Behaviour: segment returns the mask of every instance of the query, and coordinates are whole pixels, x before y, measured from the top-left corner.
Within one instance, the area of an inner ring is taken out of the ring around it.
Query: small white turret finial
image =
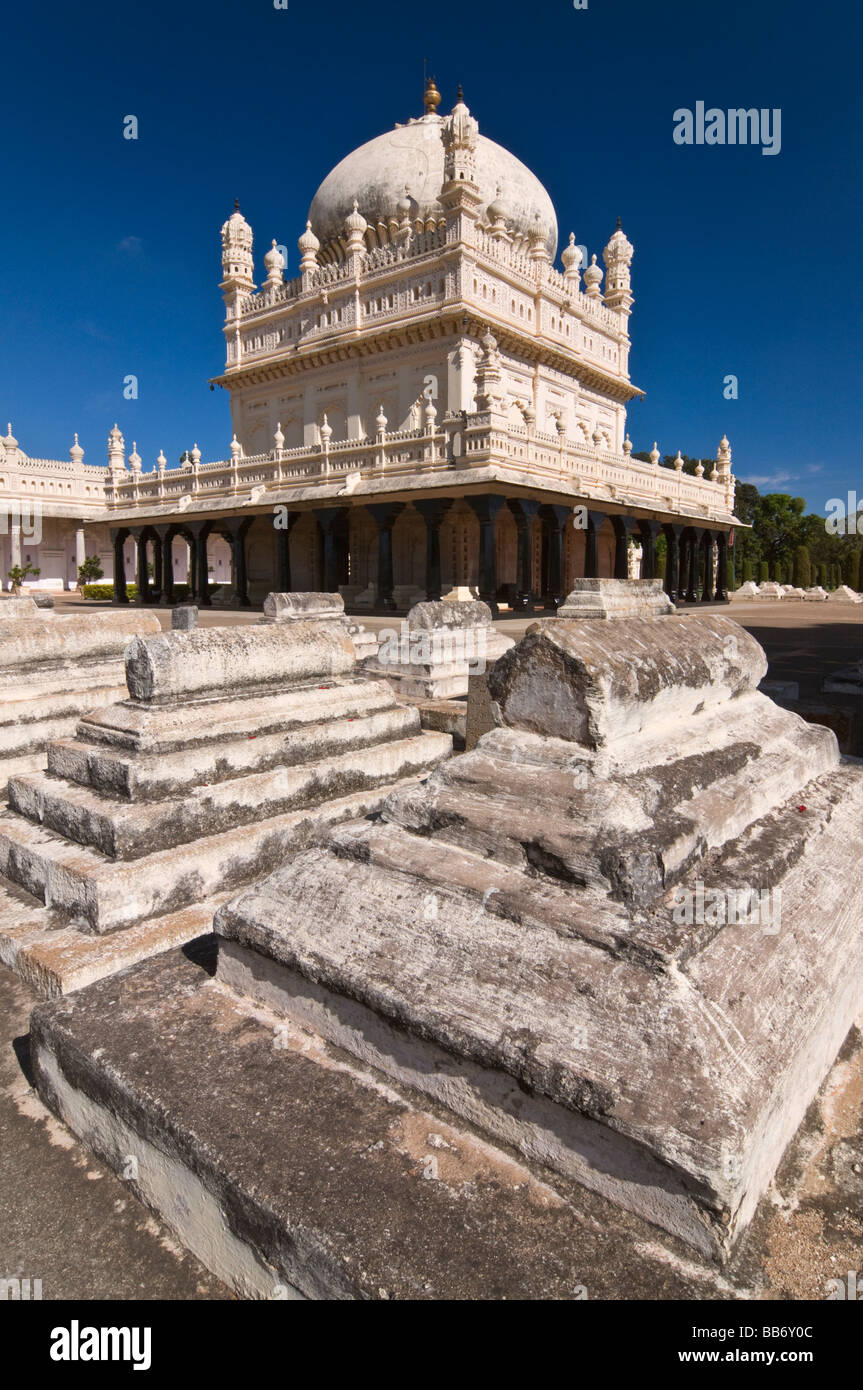
[[[317,267],[317,253],[320,249],[320,242],[312,230],[311,222],[307,221],[305,230],[298,239],[298,248],[301,254],[300,268],[301,272],[307,272],[313,270]]]
[[[590,299],[595,299],[600,297],[600,284],[603,277],[601,269],[597,264],[597,257],[593,253],[590,264],[584,271],[585,293]]]
[[[275,240],[272,239],[270,250],[264,255],[264,264],[267,271],[266,285],[277,286],[283,283],[283,274],[285,267],[285,260]]]

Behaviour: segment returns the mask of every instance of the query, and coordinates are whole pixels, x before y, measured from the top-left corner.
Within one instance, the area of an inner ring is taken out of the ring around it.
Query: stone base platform
[[[176,1237],[242,1298],[368,1299],[745,1300],[826,1297],[828,1279],[859,1265],[860,1220],[843,1214],[861,1206],[859,1111],[863,1062],[859,1035],[850,1041],[741,1245],[723,1268],[599,1195],[495,1145],[433,1102],[379,1078],[338,1048],[225,990],[197,960],[195,946],[169,952],[75,995],[38,1006],[32,1020],[32,1051],[40,1094],[89,1148],[116,1170],[128,1174],[128,1156],[136,1157],[139,1173],[129,1190],[166,1223]]]
[[[578,579],[557,613],[557,617],[563,619],[579,619],[645,618],[671,615],[677,610],[664,591],[662,580]]]
[[[0,962],[14,970],[45,998],[79,989],[107,975],[211,931],[214,912],[238,884],[267,871],[341,822],[371,813],[380,805],[380,790],[373,788],[331,800],[309,809],[264,819],[260,824],[242,826],[199,842],[148,856],[144,864],[109,861],[26,822],[0,817],[19,851],[17,869],[24,865],[32,878],[33,894],[0,874]],[[167,908],[189,879],[189,865],[194,867],[195,901],[170,912]],[[408,789],[416,779],[407,776],[395,784]],[[153,914],[142,917],[142,903],[150,906]],[[227,868],[234,887],[226,883]],[[43,906],[46,897],[55,905]]]

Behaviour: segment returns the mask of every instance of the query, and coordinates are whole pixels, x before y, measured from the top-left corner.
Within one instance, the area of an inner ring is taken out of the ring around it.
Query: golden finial
[[[429,77],[426,83],[424,95],[424,102],[426,113],[430,114],[434,114],[441,101],[441,95],[436,87],[434,77]]]

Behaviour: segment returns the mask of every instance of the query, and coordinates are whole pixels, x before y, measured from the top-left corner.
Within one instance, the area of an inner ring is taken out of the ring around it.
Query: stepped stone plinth
[[[662,579],[584,579],[576,580],[573,588],[557,612],[557,618],[577,620],[589,619],[640,618],[671,615],[677,610],[664,590]]]
[[[425,782],[392,792],[379,817],[346,823],[217,910],[218,970],[214,981],[175,954],[36,1011],[32,1044],[39,1095],[113,1166],[138,1156],[140,1194],[207,1265],[245,1296],[271,1297],[274,1285],[310,1297],[571,1297],[583,1245],[574,1192],[592,1190],[592,1227],[658,1250],[659,1267],[684,1267],[682,1240],[706,1260],[730,1254],[863,1003],[863,932],[849,885],[859,877],[863,771],[840,760],[834,735],[781,709],[755,689],[767,670],[762,648],[734,622],[714,614],[604,623],[548,620],[499,660],[489,681],[498,726],[472,752],[442,764]],[[172,1069],[156,1065],[163,1034],[171,1037]],[[206,1055],[192,1085],[183,1059]]]
[[[9,777],[45,767],[45,748],[50,739],[71,735],[82,715],[120,698],[125,692],[124,651],[135,637],[160,632],[159,620],[154,614],[142,612],[105,612],[89,615],[60,616],[41,609],[29,598],[0,603],[0,794],[4,794]]]
[[[274,868],[291,849],[306,843],[326,825],[374,810],[392,784],[426,771],[452,750],[448,736],[422,733],[416,711],[402,708],[384,684],[358,676],[352,641],[334,626],[300,623],[173,632],[134,639],[125,658],[128,698],[83,718],[74,737],[48,743],[46,772],[9,779],[9,810],[0,817],[0,873],[28,895],[27,906],[0,904],[0,958],[49,993],[71,989],[151,953],[209,930],[217,896]]]
[[[492,613],[487,604],[477,601],[461,602],[444,600],[418,603],[409,612],[401,626],[379,631],[377,652],[365,661],[364,668],[369,674],[385,677],[400,695],[416,700],[435,700],[467,697],[470,674],[488,669],[514,643],[494,629]]]
[[[548,621],[499,661],[489,681],[498,727],[472,752],[441,768],[421,787],[388,799],[382,820],[335,831],[329,846],[305,853],[217,913],[221,978],[241,993],[262,1000],[551,1168],[578,1179],[703,1249],[725,1253],[746,1223],[863,1002],[863,934],[843,884],[862,854],[849,842],[863,807],[863,773],[841,765],[833,733],[804,722],[756,691],[767,665],[756,641],[727,618],[710,617],[608,623]],[[781,903],[782,926],[718,922],[719,903],[749,903],[748,890]],[[696,919],[680,926],[675,915],[688,900]]]

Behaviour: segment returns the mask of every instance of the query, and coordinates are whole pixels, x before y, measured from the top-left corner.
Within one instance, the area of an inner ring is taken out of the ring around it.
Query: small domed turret
[[[271,244],[271,249],[264,255],[264,264],[267,271],[267,284],[278,285],[283,282],[283,274],[285,267],[285,259],[278,247],[274,238]]]

